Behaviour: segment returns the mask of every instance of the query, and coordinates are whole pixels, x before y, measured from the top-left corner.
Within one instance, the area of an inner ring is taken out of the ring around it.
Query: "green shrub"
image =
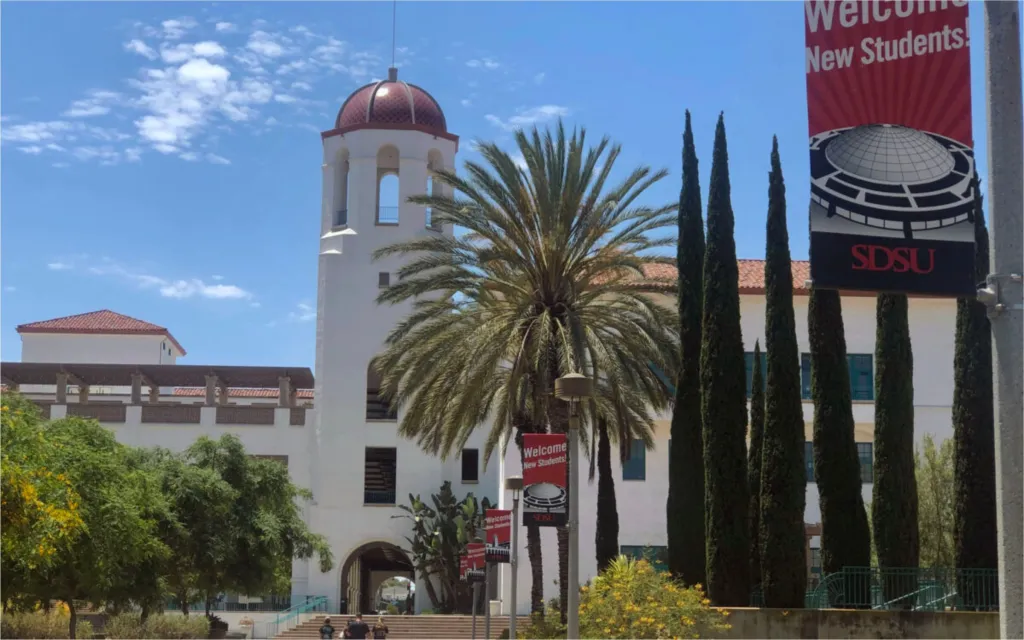
[[[396,605],[392,603],[388,603],[386,607],[386,611],[388,615],[397,615],[400,613],[399,609]]]
[[[201,615],[191,615],[187,617],[175,614],[152,615],[142,624],[139,614],[128,613],[109,617],[103,632],[110,639],[162,639],[175,640],[207,638],[209,634],[210,624],[206,617]]]
[[[57,606],[48,613],[40,611],[21,613],[4,613],[0,618],[0,637],[16,639],[60,639],[69,638],[70,617],[65,607]],[[76,637],[82,639],[88,639],[94,634],[90,621],[79,619],[76,626]]]
[[[732,628],[726,621],[728,611],[712,608],[700,585],[686,587],[666,573],[657,571],[645,560],[634,560],[620,555],[590,586],[581,586],[580,619],[581,636],[587,638],[698,638],[716,634]]]

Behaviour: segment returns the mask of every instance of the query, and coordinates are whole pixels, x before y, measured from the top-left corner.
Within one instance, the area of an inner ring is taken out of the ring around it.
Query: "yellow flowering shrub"
[[[580,610],[579,614],[581,635],[585,638],[697,638],[713,636],[730,628],[726,620],[729,612],[712,608],[700,585],[687,587],[672,578],[668,573],[656,571],[646,560],[635,560],[621,555],[590,585],[581,587]]]

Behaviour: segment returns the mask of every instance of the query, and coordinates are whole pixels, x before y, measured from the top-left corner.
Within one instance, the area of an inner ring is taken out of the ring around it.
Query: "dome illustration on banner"
[[[541,484],[530,485],[525,489],[523,498],[525,505],[535,511],[556,511],[564,509],[566,502],[566,493],[565,489],[554,484],[548,483],[539,483]]]
[[[942,228],[973,220],[974,190],[972,182],[974,173],[974,155],[970,147],[950,138],[898,125],[872,124],[833,130],[811,137],[812,200],[826,210],[828,217],[838,216],[859,224],[882,229],[902,231],[905,237],[911,238],[915,232]]]

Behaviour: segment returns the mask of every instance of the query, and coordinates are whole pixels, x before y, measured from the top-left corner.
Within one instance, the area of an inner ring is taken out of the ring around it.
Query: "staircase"
[[[468,615],[416,615],[414,616],[384,616],[384,622],[389,628],[388,640],[472,640],[472,617]],[[315,640],[319,638],[318,630],[322,626],[325,617],[331,617],[334,628],[340,633],[351,616],[335,615],[327,616],[321,614],[297,627],[283,633],[276,637],[283,639],[306,639]],[[491,640],[497,639],[508,626],[508,616],[494,616],[491,621]],[[477,616],[477,638],[484,639],[484,616]],[[520,616],[517,624],[518,630],[526,628],[530,621],[529,616]],[[365,616],[364,621],[372,627],[377,618]]]

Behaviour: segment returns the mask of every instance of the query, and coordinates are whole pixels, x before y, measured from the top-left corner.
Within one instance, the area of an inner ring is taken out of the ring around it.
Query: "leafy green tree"
[[[700,366],[703,270],[705,243],[698,166],[689,114],[687,110],[683,140],[683,182],[680,196],[677,250],[680,360],[672,418],[669,454],[669,483],[667,509],[668,564],[673,575],[688,585],[706,583],[705,547],[704,488],[704,468],[700,394]]]
[[[224,539],[215,542],[211,552],[217,557],[200,556],[195,567],[196,586],[204,595],[207,605],[207,616],[214,596],[222,592],[269,593],[277,586],[283,563],[318,556],[320,571],[327,573],[333,566],[333,557],[329,544],[323,536],[311,533],[302,519],[297,501],[311,499],[311,493],[292,484],[286,466],[275,461],[250,457],[236,435],[223,435],[218,441],[202,436],[186,452],[186,461],[196,468],[214,473],[229,487],[233,500],[220,532]],[[201,492],[219,496],[230,491],[216,482],[214,477],[207,475],[189,479],[202,487],[209,483]]]
[[[55,470],[53,457],[54,449],[47,440],[46,430],[36,405],[17,393],[12,391],[3,393],[0,409],[0,427],[3,446],[0,450],[0,554],[0,600],[7,602],[26,589],[30,575],[39,569],[48,567],[58,560],[58,551],[67,551],[83,531],[83,522],[79,509],[82,499],[66,475]]]
[[[955,467],[954,444],[952,439],[943,440],[937,447],[931,434],[924,434],[920,451],[915,451],[914,459],[919,503],[918,508],[920,540],[920,567],[955,567],[954,523],[955,517]]]
[[[598,436],[597,440],[598,492],[596,513],[595,542],[596,557],[598,572],[602,572],[619,554],[619,545],[618,540],[619,524],[611,459],[611,447],[606,420],[598,420],[597,426]]]
[[[750,528],[751,551],[750,560],[751,583],[756,590],[761,584],[760,525],[761,478],[762,464],[762,444],[764,421],[764,383],[762,373],[762,362],[759,341],[755,341],[750,410],[750,442],[748,456],[748,483],[750,494],[750,503],[748,517]]]
[[[908,302],[905,294],[878,294],[876,310],[876,348],[874,472],[872,525],[874,529],[874,542],[880,564],[883,568],[900,568],[917,567],[919,563],[918,499],[914,468],[913,358],[908,317]],[[894,579],[882,586],[889,601],[905,592],[905,584]]]
[[[998,566],[995,491],[995,456],[992,349],[990,324],[984,305],[973,298],[958,298],[954,366],[953,421],[955,449],[955,510],[954,563],[957,568],[990,569]],[[981,283],[986,276],[989,266],[989,247],[981,196],[978,195],[975,209],[975,280]],[[970,584],[962,584],[960,590],[969,606],[974,606],[976,596]]]
[[[382,390],[402,411],[399,432],[428,452],[444,457],[459,449],[473,431],[487,421],[492,425],[485,447],[484,460],[510,435],[542,431],[567,432],[568,405],[554,398],[554,380],[567,373],[584,373],[599,382],[597,397],[583,406],[585,426],[603,416],[613,433],[626,433],[649,444],[654,425],[647,408],[667,409],[670,397],[650,364],[665,372],[677,370],[677,313],[658,303],[658,295],[674,292],[675,282],[649,278],[648,267],[671,262],[650,252],[673,241],[669,237],[653,238],[652,233],[675,224],[675,204],[659,207],[636,205],[635,200],[667,173],[640,166],[614,187],[608,181],[621,150],[606,139],[589,148],[583,129],[568,136],[560,123],[554,132],[516,132],[514,141],[526,165],[521,170],[511,155],[491,142],[478,147],[485,163],[466,162],[466,179],[448,171],[437,172],[436,181],[458,196],[414,196],[409,201],[432,208],[433,220],[467,230],[458,237],[434,234],[377,250],[374,258],[399,257],[409,259],[398,272],[398,280],[378,297],[379,304],[411,302],[414,311],[393,330],[374,366],[382,374]],[[528,531],[535,597],[541,590],[539,536]],[[567,533],[558,530],[562,602],[566,602]]]
[[[169,551],[158,535],[158,521],[166,503],[151,475],[128,464],[127,448],[116,442],[112,433],[93,420],[70,417],[49,423],[44,436],[51,450],[52,471],[66,476],[81,498],[79,509],[84,529],[71,545],[57,551],[51,565],[33,573],[30,590],[40,601],[63,600],[70,609],[70,637],[74,639],[77,620],[75,600],[102,602],[121,596],[127,585],[137,584],[136,572],[159,566],[167,557]]]
[[[761,581],[766,606],[780,608],[802,608],[806,589],[804,517],[806,486],[804,455],[804,423],[802,406],[799,355],[794,317],[792,271],[786,219],[785,188],[776,138],[772,140],[765,270],[766,294],[766,322],[765,329],[767,372],[762,450],[761,503]]]
[[[460,559],[465,553],[467,543],[482,540],[485,531],[484,512],[492,506],[486,497],[480,502],[470,493],[460,501],[451,489],[451,482],[445,481],[438,493],[430,497],[429,503],[418,496],[409,495],[409,504],[398,506],[405,513],[391,517],[411,520],[412,535],[406,537],[409,555],[419,576],[424,579],[426,593],[436,613],[469,613],[472,605],[470,585],[460,580]]]
[[[814,406],[813,429],[814,472],[818,490],[822,521],[821,552],[822,570],[826,575],[840,571],[844,566],[861,567],[871,564],[871,533],[863,497],[859,458],[856,445],[844,327],[840,294],[834,290],[812,289],[808,309],[808,327],[811,361],[811,395]],[[870,602],[868,593],[850,593],[850,604]],[[864,589],[867,585],[860,581],[846,585],[851,589]],[[833,606],[844,606],[845,602],[833,601]]]
[[[707,237],[703,275],[703,323],[700,370],[705,473],[706,567],[709,597],[719,606],[746,606],[750,598],[748,508],[749,500],[746,473],[746,415],[745,364],[740,322],[737,261],[734,234],[734,218],[731,202],[724,116],[720,115],[716,129],[708,202]]]

